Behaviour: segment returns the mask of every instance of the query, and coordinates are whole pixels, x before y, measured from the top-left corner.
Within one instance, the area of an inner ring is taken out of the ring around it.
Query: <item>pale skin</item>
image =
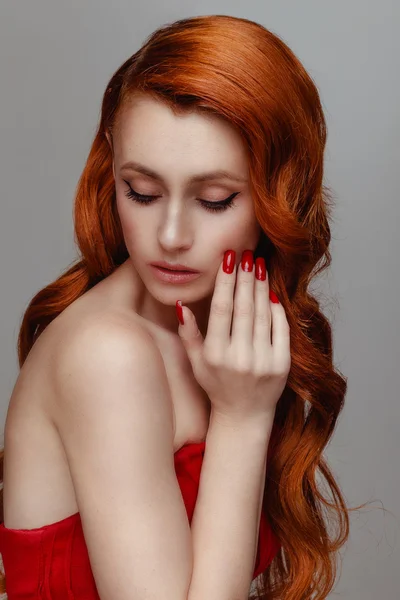
[[[216,275],[225,251],[234,248],[239,263],[243,250],[255,250],[261,230],[256,219],[248,181],[248,164],[244,146],[238,133],[227,123],[222,120],[194,113],[176,116],[166,107],[149,98],[139,97],[131,107],[123,112],[113,136],[114,170],[117,206],[130,259],[141,280],[141,293],[138,311],[140,315],[172,332],[177,333],[179,324],[175,313],[175,302],[179,299],[195,313],[200,331],[205,334]],[[202,277],[186,285],[166,285],[155,280],[147,263],[158,260],[183,263],[202,272]],[[222,178],[189,184],[189,177],[223,168],[244,181],[240,182]],[[207,211],[195,198],[217,202],[225,199],[234,193],[239,193],[233,200],[235,206],[219,213]],[[160,174],[164,181],[160,182],[131,169],[122,169],[123,165],[132,161],[140,163]],[[129,185],[137,192],[144,195],[162,196],[149,205],[142,205],[127,197]]]
[[[290,345],[289,328],[282,305],[270,303],[268,279],[261,281],[254,277],[255,269],[248,273],[236,266],[229,275],[221,267],[221,256],[227,248],[235,250],[240,259],[244,249],[255,249],[260,231],[255,215],[247,181],[247,159],[239,135],[223,121],[194,113],[177,118],[168,108],[150,99],[140,98],[122,116],[113,145],[117,202],[126,244],[137,269],[151,286],[151,294],[144,292],[142,313],[175,331],[177,323],[174,305],[169,310],[166,304],[182,300],[185,323],[178,330],[197,380],[208,395],[212,408],[200,489],[192,525],[194,565],[188,598],[192,600],[247,597],[251,579],[261,506],[261,496],[265,481],[266,451],[277,402],[285,386],[290,367]],[[140,240],[157,241],[162,260],[177,262],[205,271],[205,277],[185,286],[153,286],[144,267],[145,260],[151,260]],[[186,174],[216,169],[220,165],[245,180],[238,186],[227,180],[206,181],[199,186],[188,186]],[[239,190],[237,208],[210,216],[195,202],[195,196],[222,199]],[[148,165],[164,179],[162,183],[123,167],[133,153],[136,161]],[[153,205],[132,206],[126,202],[126,186],[142,195],[159,196]],[[226,516],[231,497],[239,499],[233,506],[248,517],[239,519],[233,510]],[[214,264],[218,266],[216,278],[211,283],[208,273],[216,273]],[[243,548],[249,548],[247,564],[243,559]],[[275,331],[272,337],[272,316]]]
[[[246,274],[239,268],[243,250],[255,250],[260,232],[247,182],[218,179],[189,184],[189,177],[222,168],[245,180],[248,176],[247,158],[240,136],[225,121],[193,112],[178,116],[150,98],[141,98],[124,111],[111,139],[117,206],[130,258],[111,275],[76,301],[49,326],[34,346],[13,393],[5,436],[5,522],[8,527],[30,528],[53,522],[79,510],[100,598],[157,600],[162,588],[164,600],[246,600],[254,568],[268,445],[276,406],[290,367],[289,332],[282,305],[268,302],[268,280],[256,281],[255,270]],[[178,440],[187,440],[185,433],[205,430],[206,447],[196,507],[190,531],[174,470],[172,455]],[[155,279],[148,263],[159,260],[181,262],[202,272],[195,281],[182,285],[169,285]],[[197,200],[220,201],[237,192],[233,207],[219,213],[208,212]],[[124,163],[135,161],[157,172],[163,179],[158,181],[132,170],[122,169]],[[236,251],[236,265],[233,274],[222,273],[222,259],[228,248]],[[130,187],[141,194],[161,196],[148,205],[140,205],[126,195]],[[208,421],[195,429],[187,423],[197,421],[204,398],[212,408]],[[186,324],[180,327],[174,307],[177,299],[183,301]],[[246,308],[241,317],[232,323],[232,345],[229,330],[235,302]],[[190,363],[197,376],[184,389],[181,385]],[[32,491],[39,464],[45,465],[37,491],[33,498]],[[148,332],[162,334],[157,348]],[[27,443],[14,445],[13,431]],[[197,388],[207,390],[197,405]],[[44,411],[35,413],[37,426],[32,427],[34,407]],[[194,416],[185,419],[185,402]],[[26,521],[34,504],[37,515]],[[161,343],[165,332],[166,352]]]

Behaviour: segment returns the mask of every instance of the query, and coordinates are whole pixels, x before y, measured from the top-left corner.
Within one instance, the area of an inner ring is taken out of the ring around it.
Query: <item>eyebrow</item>
[[[243,183],[248,181],[248,180],[225,170],[220,169],[195,175],[189,178],[189,182],[203,182],[208,180],[225,179],[229,179]],[[153,170],[135,161],[129,161],[121,166],[120,170],[134,170],[158,181],[163,182],[162,176]]]

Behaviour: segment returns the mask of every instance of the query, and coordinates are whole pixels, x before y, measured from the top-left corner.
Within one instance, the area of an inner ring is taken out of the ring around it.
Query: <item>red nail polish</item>
[[[253,268],[253,252],[250,250],[245,250],[242,255],[241,266],[243,271],[247,272],[251,272]]]
[[[257,279],[260,280],[264,281],[266,278],[266,268],[265,259],[262,257],[257,257],[255,263],[256,263],[255,274]]]
[[[271,290],[269,292],[270,300],[274,303],[279,303],[279,300],[275,293]]]
[[[236,255],[234,250],[227,250],[224,255],[223,264],[223,268],[224,272],[230,274],[233,272],[235,264],[235,259]]]
[[[183,313],[182,308],[182,302],[179,300],[177,300],[176,303],[176,309],[177,317],[181,324],[184,325]]]

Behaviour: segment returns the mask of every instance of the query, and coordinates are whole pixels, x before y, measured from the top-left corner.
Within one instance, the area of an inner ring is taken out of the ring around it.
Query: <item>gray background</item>
[[[59,275],[75,257],[72,220],[73,193],[88,153],[98,119],[102,94],[109,77],[142,43],[147,35],[160,25],[184,17],[205,14],[227,14],[256,20],[282,37],[301,60],[319,87],[327,121],[326,182],[334,189],[336,205],[334,214],[331,271],[317,282],[325,310],[334,325],[335,363],[348,378],[346,405],[326,455],[351,506],[374,500],[368,510],[353,514],[350,540],[341,553],[343,560],[340,581],[331,596],[353,600],[394,600],[400,596],[399,518],[400,514],[398,366],[399,362],[398,269],[399,239],[399,109],[400,105],[399,66],[399,4],[395,0],[275,1],[203,1],[135,2],[124,0],[23,1],[0,0],[0,170],[1,192],[0,254],[1,275],[0,416],[3,430],[8,402],[18,372],[16,341],[22,314],[32,296]],[[381,502],[394,515],[377,509]]]

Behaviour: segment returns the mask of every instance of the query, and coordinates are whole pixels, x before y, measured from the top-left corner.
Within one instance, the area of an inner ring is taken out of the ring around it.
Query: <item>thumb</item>
[[[179,336],[191,362],[192,366],[199,365],[200,357],[202,350],[204,339],[199,329],[193,312],[187,307],[182,305],[181,301],[179,299],[176,303],[176,309],[178,318],[180,323],[178,329]],[[183,325],[179,316],[180,314],[184,323]]]

